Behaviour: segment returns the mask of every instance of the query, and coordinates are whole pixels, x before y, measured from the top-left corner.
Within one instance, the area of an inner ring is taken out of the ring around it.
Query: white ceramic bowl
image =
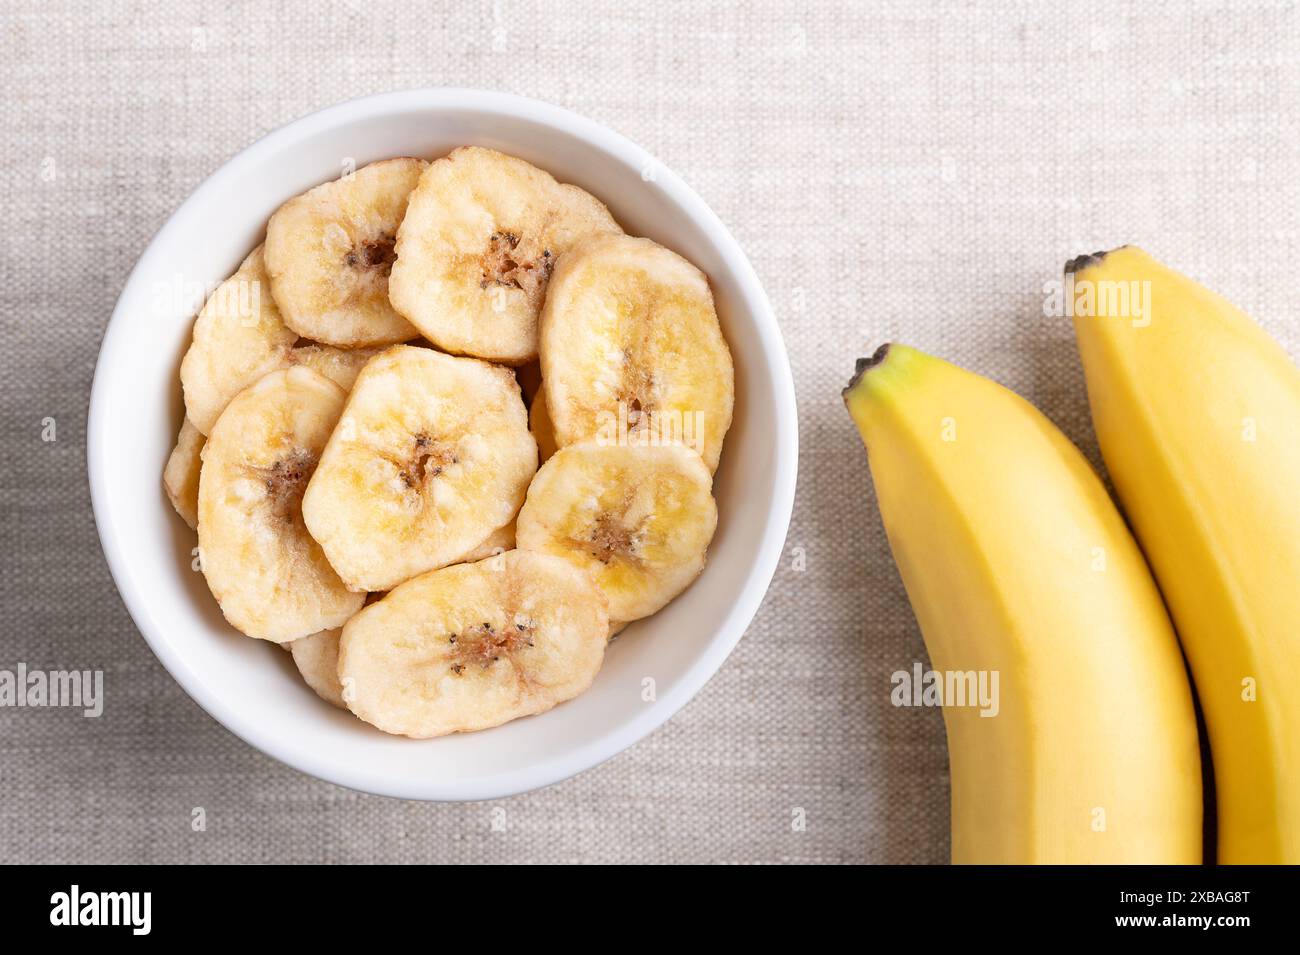
[[[777,565],[792,508],[797,458],[796,405],[787,357],[772,311],[750,264],[723,224],[680,179],[627,139],[557,107],[513,96],[468,90],[425,90],[373,96],[327,109],[285,126],[246,149],[208,178],[159,231],[130,276],[107,329],[95,373],[88,423],[88,472],[96,522],[111,572],[133,619],[164,666],[208,713],[250,744],[300,770],[355,789],[405,798],[451,800],[502,797],[555,782],[597,764],[643,738],[685,704],[718,669],[752,620]],[[388,736],[321,701],[302,683],[285,652],[242,636],[226,625],[200,574],[191,569],[194,535],[172,511],[161,490],[160,475],[182,418],[177,372],[201,293],[230,274],[261,237],[266,220],[283,201],[356,165],[400,154],[436,158],[462,144],[480,144],[516,154],[602,198],[627,232],[652,238],[689,258],[709,276],[736,367],[736,412],[714,488],[721,516],[706,570],[693,586],[657,615],[632,626],[612,646],[590,691],[546,713],[487,731],[422,741]]]

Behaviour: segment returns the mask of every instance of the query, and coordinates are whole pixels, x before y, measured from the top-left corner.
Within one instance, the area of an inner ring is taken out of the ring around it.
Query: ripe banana
[[[866,445],[885,529],[936,671],[998,674],[997,710],[945,704],[952,786],[952,858],[958,863],[1199,863],[1202,813],[1198,741],[1192,698],[1174,634],[1143,558],[1101,483],[1076,448],[1029,403],[990,381],[907,347],[890,344],[860,363],[844,399]]]
[[[1132,247],[1079,258],[1066,265],[1075,285],[1074,319],[1097,436],[1120,499],[1155,572],[1179,632],[1205,716],[1216,783],[1220,863],[1300,863],[1300,372],[1280,347],[1246,315],[1219,296]]]

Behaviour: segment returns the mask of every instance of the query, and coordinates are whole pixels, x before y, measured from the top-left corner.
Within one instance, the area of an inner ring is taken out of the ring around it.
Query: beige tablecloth
[[[901,339],[993,376],[1034,400],[1097,460],[1070,328],[1042,314],[1043,288],[1069,255],[1134,241],[1229,295],[1299,355],[1297,212],[1300,189],[1300,17],[1293,3],[845,3],[545,2],[258,4],[8,2],[0,48],[4,271],[0,289],[0,501],[0,668],[103,668],[107,685],[103,718],[81,719],[68,710],[0,709],[0,859],[7,861],[326,861],[941,862],[948,856],[948,778],[940,712],[892,708],[888,675],[925,655],[884,540],[861,449],[838,397],[856,355]],[[255,752],[203,714],[156,662],[116,596],[92,526],[84,471],[85,407],[97,348],[117,293],[151,235],[203,177],[263,133],[319,107],[372,92],[440,84],[504,89],[561,104],[623,132],[684,176],[734,230],[768,289],[789,347],[802,415],[799,489],[786,560],[745,640],[703,692],[661,731],[601,767],[541,792],[490,804],[428,805],[367,797],[305,777]],[[57,440],[42,441],[44,418],[56,419]],[[207,830],[190,825],[201,806]]]

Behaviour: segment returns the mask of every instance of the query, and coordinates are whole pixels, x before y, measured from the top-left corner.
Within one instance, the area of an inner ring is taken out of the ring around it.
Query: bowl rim
[[[722,221],[684,181],[649,152],[605,126],[562,107],[518,95],[487,90],[439,86],[373,94],[326,107],[272,130],[234,155],[203,180],[169,216],[150,241],[122,287],[102,339],[94,373],[87,417],[87,474],[96,529],[114,584],[136,627],[164,668],[209,716],[253,748],[305,774],[352,789],[383,796],[434,801],[460,801],[502,798],[558,783],[603,762],[651,734],[689,702],[721,666],[746,631],[767,592],[781,556],[792,513],[798,461],[797,405],[788,355],[769,300],[749,260]],[[148,607],[148,599],[128,572],[129,559],[113,519],[103,472],[107,465],[106,381],[120,346],[126,303],[191,209],[256,163],[298,141],[362,117],[430,109],[490,113],[532,121],[563,132],[642,170],[653,162],[656,186],[703,230],[733,276],[768,361],[776,411],[772,438],[780,447],[766,527],[743,586],[726,617],[684,675],[654,706],[540,766],[460,780],[415,779],[364,767],[339,768],[282,748],[277,738],[213,692],[180,652],[160,635]]]

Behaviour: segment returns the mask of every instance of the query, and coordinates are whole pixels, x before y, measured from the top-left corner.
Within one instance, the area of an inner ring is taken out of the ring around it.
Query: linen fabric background
[[[944,862],[949,856],[947,755],[940,711],[892,707],[889,674],[927,658],[884,538],[862,448],[839,398],[855,356],[901,340],[993,377],[1035,401],[1099,465],[1069,321],[1043,316],[1044,288],[1070,256],[1132,241],[1230,297],[1299,355],[1300,17],[1295,3],[960,3],[609,2],[332,3],[60,2],[5,2],[0,57],[4,209],[0,371],[0,553],[0,667],[104,669],[106,709],[98,720],[60,709],[0,709],[0,860],[37,862]],[[492,803],[433,805],[364,796],[296,773],[244,744],[199,710],[156,661],[115,594],[92,521],[85,475],[85,417],[96,352],[118,292],[152,234],[208,173],[264,133],[316,109],[372,92],[440,85],[511,90],[568,107],[622,132],[682,175],[731,227],[766,284],[788,347],[800,401],[800,481],[783,563],[745,639],[708,686],[663,729],[602,766],[546,790]],[[42,441],[44,418],[55,418],[57,440]]]

